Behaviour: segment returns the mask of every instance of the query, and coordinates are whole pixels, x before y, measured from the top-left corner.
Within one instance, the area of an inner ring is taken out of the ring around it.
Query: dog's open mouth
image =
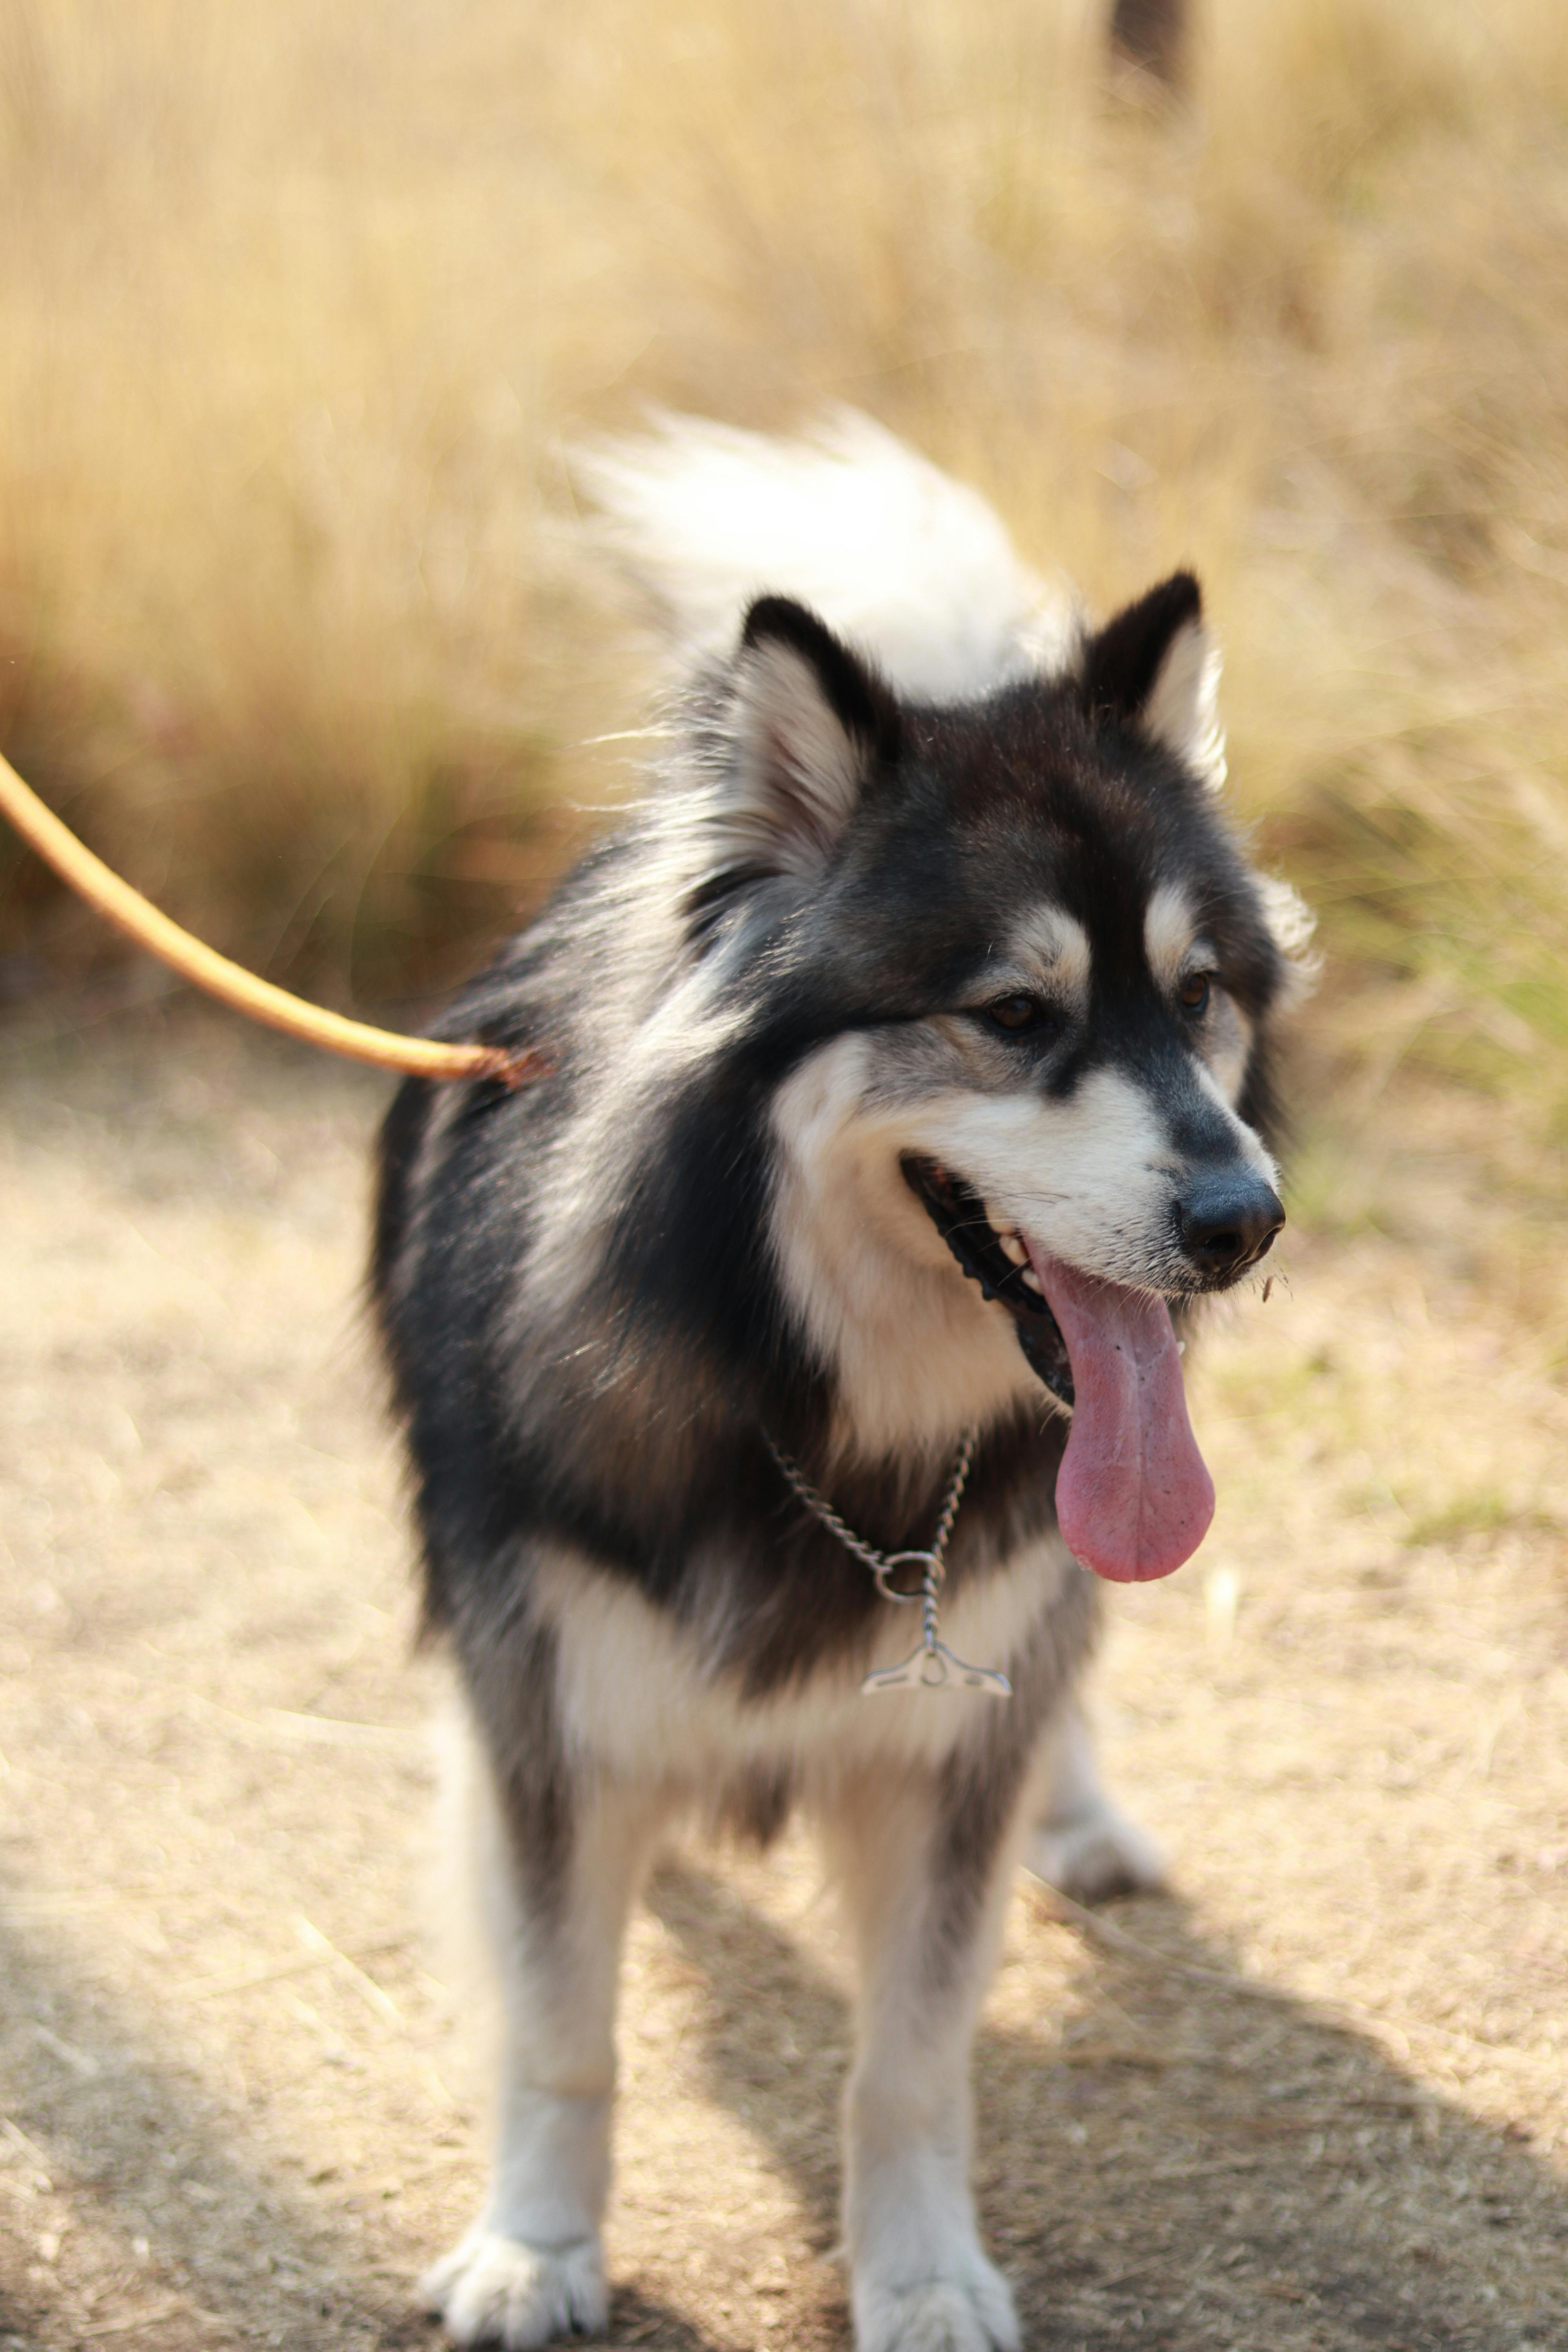
[[[1015,1231],[994,1226],[988,1219],[985,1202],[966,1183],[935,1160],[907,1154],[900,1163],[905,1179],[927,1210],[965,1274],[979,1284],[985,1299],[998,1299],[1016,1318],[1022,1349],[1034,1372],[1069,1411],[1075,1404],[1073,1370],[1062,1332],[1046,1299],[1025,1243]]]
[[[932,1159],[906,1154],[901,1170],[964,1272],[1014,1316],[1026,1359],[1054,1396],[1072,1410],[1072,1423],[1057,1482],[1057,1514],[1063,1538],[1083,1564],[1115,1580],[1141,1580],[1170,1573],[1195,1551],[1213,1517],[1214,1489],[1188,1420],[1179,1354],[1168,1308],[1160,1296],[1092,1277],[1040,1250],[1027,1236],[993,1223],[984,1199],[962,1179]]]

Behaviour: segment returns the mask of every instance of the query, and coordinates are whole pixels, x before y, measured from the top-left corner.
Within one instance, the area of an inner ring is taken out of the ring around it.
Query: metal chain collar
[[[968,1477],[978,1432],[973,1425],[963,1435],[930,1549],[882,1552],[861,1539],[804,1476],[797,1465],[763,1432],[764,1437],[777,1466],[798,1498],[872,1574],[881,1598],[898,1606],[919,1601],[922,1613],[921,1644],[900,1664],[867,1673],[859,1687],[863,1696],[906,1689],[972,1689],[1003,1699],[1013,1696],[1008,1677],[997,1670],[969,1665],[940,1640],[939,1597],[945,1576],[944,1556]],[[894,1580],[899,1570],[915,1567],[922,1570],[919,1587],[902,1590]]]

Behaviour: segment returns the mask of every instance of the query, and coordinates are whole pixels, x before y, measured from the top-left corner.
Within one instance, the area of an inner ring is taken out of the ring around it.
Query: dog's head
[[[946,1440],[955,1425],[1007,1407],[1037,1377],[1075,1423],[1058,1500],[1069,1541],[1108,1574],[1158,1574],[1191,1551],[1213,1503],[1187,1428],[1169,1305],[1233,1286],[1264,1257],[1283,1221],[1269,1145],[1268,1021],[1300,971],[1300,904],[1250,870],[1219,810],[1215,673],[1195,580],[1180,573],[1084,640],[1070,670],[943,709],[901,703],[871,668],[799,604],[771,596],[756,603],[700,730],[702,870],[687,900],[692,948],[752,1003],[784,1072],[772,1094],[771,1247],[785,1297],[836,1383],[842,1427],[859,1449]]]

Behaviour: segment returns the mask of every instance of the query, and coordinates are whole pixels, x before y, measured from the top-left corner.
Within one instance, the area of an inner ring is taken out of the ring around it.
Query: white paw
[[[976,2250],[965,2264],[963,2276],[900,2284],[857,2283],[853,2295],[857,2352],[1018,2352],[1020,2336],[1012,2292],[1004,2277]]]
[[[538,2248],[478,2227],[426,2273],[420,2287],[425,2307],[439,2316],[453,2341],[460,2346],[497,2345],[510,2352],[529,2352],[574,2330],[590,2334],[602,2333],[607,2324],[608,2304],[601,2248],[596,2238],[585,2238],[558,2248]]]
[[[1043,1882],[1081,1904],[1093,1905],[1116,1895],[1158,1891],[1165,1883],[1165,1859],[1156,1842],[1135,1822],[1104,1799],[1066,1817],[1047,1818],[1030,1828],[1023,1853],[1024,1866]]]

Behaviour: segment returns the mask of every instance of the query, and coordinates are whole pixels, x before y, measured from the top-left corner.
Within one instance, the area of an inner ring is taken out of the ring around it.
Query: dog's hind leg
[[[666,1811],[660,1794],[602,1779],[573,1788],[512,1777],[499,1790],[483,1773],[477,1799],[482,1905],[488,1938],[500,1975],[503,2022],[497,2153],[486,2201],[473,2228],[421,2283],[426,2302],[458,2345],[495,2344],[520,2352],[573,2331],[602,2331],[608,2310],[600,2232],[609,2179],[609,2141],[615,2067],[613,2028],[620,1952],[626,1915]]]
[[[1049,1747],[1046,1796],[1025,1841],[1024,1866],[1046,1884],[1079,1902],[1093,1905],[1116,1895],[1158,1890],[1164,1883],[1165,1861],[1156,1841],[1110,1799],[1101,1780],[1090,1730],[1076,1700],[1069,1700],[1060,1714]]]
[[[845,1788],[824,1825],[829,1862],[842,1883],[860,1968],[858,2049],[847,2093],[844,2211],[858,2352],[1015,2352],[1019,2336],[1010,2287],[982,2250],[969,2184],[971,2123],[969,2062],[975,2016],[989,1978],[1015,1852],[1018,1787],[971,1781],[950,1765],[945,1770],[878,1774]]]

